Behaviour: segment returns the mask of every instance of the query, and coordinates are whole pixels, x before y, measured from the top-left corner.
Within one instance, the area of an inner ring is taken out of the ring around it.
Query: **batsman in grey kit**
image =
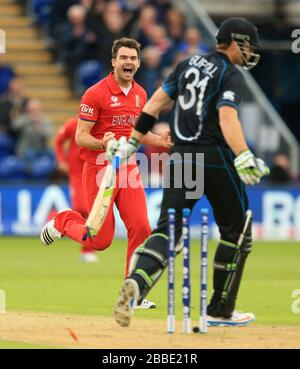
[[[200,152],[204,154],[204,193],[212,207],[215,220],[218,226],[221,238],[214,258],[213,293],[207,311],[208,315],[207,320],[209,326],[238,326],[250,324],[256,319],[253,313],[236,313],[235,306],[246,259],[252,248],[252,213],[249,209],[245,185],[254,185],[260,182],[261,177],[268,174],[269,170],[263,160],[256,158],[247,146],[238,116],[239,107],[242,99],[245,82],[242,74],[235,65],[250,69],[258,63],[260,56],[254,51],[258,43],[258,35],[256,27],[244,18],[230,18],[222,24],[217,34],[217,45],[215,51],[207,55],[196,55],[179,63],[174,70],[145,106],[132,133],[131,137],[122,149],[130,157],[137,149],[142,138],[154,125],[160,111],[173,100],[175,101],[175,117],[171,127],[171,136],[174,144],[170,153],[181,153],[184,168],[184,154],[191,154],[195,174],[198,165],[197,158]],[[188,208],[192,210],[199,198],[191,198],[185,195],[190,188],[175,186],[175,163],[170,160],[170,188],[164,188],[161,212],[157,227],[152,234],[136,251],[131,260],[131,273],[122,286],[114,312],[114,316],[119,325],[127,327],[130,323],[134,304],[139,300],[145,297],[159,279],[167,265],[168,249],[168,208],[173,208],[177,211],[175,220],[177,253],[181,251],[180,242],[182,227],[182,208]],[[112,152],[117,147],[111,147]]]

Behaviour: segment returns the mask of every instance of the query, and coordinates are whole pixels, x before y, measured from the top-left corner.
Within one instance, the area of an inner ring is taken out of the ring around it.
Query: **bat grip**
[[[116,172],[117,172],[121,163],[121,159],[118,153],[117,154],[113,159],[112,162],[112,166]]]

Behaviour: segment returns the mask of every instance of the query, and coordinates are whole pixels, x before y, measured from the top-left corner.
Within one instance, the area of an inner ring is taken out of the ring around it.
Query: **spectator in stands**
[[[144,48],[142,52],[141,59],[142,57],[141,71],[138,77],[138,81],[143,87],[146,91],[149,98],[154,92],[158,88],[162,81],[161,70],[160,66],[161,60],[161,55],[159,50],[152,46],[147,46],[149,47]]]
[[[13,120],[17,118],[21,114],[24,112],[27,101],[27,98],[24,96],[22,80],[18,77],[14,77],[9,84],[8,92],[1,97],[0,102],[0,130],[9,134],[14,137],[16,136],[16,132],[15,132],[12,124]]]
[[[179,44],[177,50],[185,55],[186,58],[195,54],[208,52],[208,48],[207,47],[202,41],[201,32],[195,27],[191,27],[187,28],[184,34],[184,40],[180,43]]]
[[[95,59],[97,55],[97,35],[89,29],[86,24],[87,14],[87,10],[81,5],[74,5],[69,8],[67,15],[68,15],[68,20],[61,28],[59,32],[60,34],[59,39],[61,58],[67,67],[71,77],[73,76],[74,70],[83,60]]]
[[[173,56],[172,63],[164,68],[162,71],[163,80],[165,80],[167,77],[176,66],[177,64],[185,59],[186,59],[186,57],[184,53],[176,51]]]
[[[105,13],[110,13],[114,15],[118,14],[116,15],[122,14],[122,9],[119,0],[107,0],[106,2],[105,9]]]
[[[132,31],[131,35],[135,40],[136,38],[143,48],[150,45],[149,34],[152,28],[157,25],[157,17],[158,17],[156,8],[150,5],[144,5],[146,6],[142,7],[140,15],[138,20],[135,26]]]
[[[129,37],[132,33],[137,24],[140,17],[141,11],[142,8],[146,5],[147,1],[148,0],[119,0],[119,3],[121,7],[125,21],[126,24],[124,30],[124,35],[125,35]]]
[[[268,176],[268,180],[273,183],[283,184],[292,181],[293,179],[290,168],[290,161],[288,157],[284,154],[279,154],[274,157],[273,163],[270,169],[270,175]]]
[[[80,0],[80,5],[81,5],[85,8],[87,12],[90,12],[92,9],[94,2],[94,0]]]
[[[106,4],[106,0],[94,0],[93,4],[90,10],[87,15],[87,23],[96,34],[100,34],[101,33],[104,26],[103,17],[103,15],[105,11]]]
[[[164,24],[166,19],[166,15],[169,10],[172,9],[172,6],[169,0],[150,0],[149,3],[154,6],[157,10],[158,16],[157,20],[159,24]]]
[[[143,6],[146,4],[147,0],[119,0],[119,2],[122,8],[122,10],[127,11],[134,12],[138,10]]]
[[[77,4],[79,0],[53,0],[52,8],[51,12],[50,31],[50,36],[56,40],[59,41],[60,33],[60,29],[61,27],[65,22],[67,18],[67,13],[69,8],[73,5]]]
[[[48,144],[53,132],[52,123],[45,117],[42,109],[41,102],[37,99],[30,99],[27,103],[25,113],[14,120],[13,124],[14,128],[18,133],[18,138],[16,146],[16,154],[20,159],[33,160],[39,157],[44,156],[51,155],[51,151]]]
[[[15,77],[15,73],[13,69],[10,66],[5,63],[5,54],[1,54],[0,52],[0,96],[8,91],[10,81]]]
[[[117,1],[110,1],[106,6],[103,15],[103,26],[98,35],[99,41],[99,54],[98,58],[101,62],[107,72],[111,70],[111,46],[114,40],[121,38],[124,34],[124,29],[126,24],[126,20],[124,19],[120,5]]]
[[[144,48],[151,45],[153,51],[158,49],[160,55],[150,55],[149,50],[145,51],[145,69],[140,74],[141,78],[147,86],[145,86],[150,95],[156,85],[156,81],[161,79],[160,75],[163,68],[170,66],[174,59],[178,44],[181,40],[185,27],[185,21],[181,12],[172,6],[170,0],[69,0],[63,1],[53,0],[52,24],[58,43],[60,59],[66,66],[72,79],[72,87],[77,86],[76,91],[81,91],[83,84],[80,71],[84,70],[84,77],[86,73],[85,63],[93,62],[94,64],[99,63],[98,67],[105,73],[111,69],[110,53],[111,45],[114,40],[123,36],[129,36],[138,40]],[[150,84],[151,76],[156,78]],[[186,46],[180,45],[188,49],[190,45]],[[159,59],[161,64],[156,65]]]
[[[173,8],[169,9],[166,15],[166,23],[168,34],[171,39],[174,43],[176,45],[180,42],[182,41],[182,37],[184,33],[185,27],[185,19],[182,13],[176,8]]]
[[[154,25],[149,32],[149,39],[151,43],[152,46],[156,47],[160,54],[162,59],[161,61],[161,65],[162,67],[170,65],[172,62],[175,50],[173,46],[174,46],[172,42],[168,37],[166,28],[164,26],[160,25]]]

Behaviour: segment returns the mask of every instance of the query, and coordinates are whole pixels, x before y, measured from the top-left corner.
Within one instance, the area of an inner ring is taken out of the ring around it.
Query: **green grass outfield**
[[[4,341],[0,339],[0,349],[54,349],[55,347],[48,346],[50,347],[48,347],[44,345],[36,345],[29,343],[24,343],[9,341]]]
[[[81,314],[111,316],[118,291],[123,278],[126,249],[126,241],[114,241],[113,245],[107,250],[98,254],[100,262],[93,264],[84,264],[79,259],[79,247],[71,241],[63,240],[49,247],[43,247],[38,238],[8,238],[0,237],[0,289],[5,290],[8,310],[43,312],[57,312],[71,314]],[[266,242],[254,242],[253,251],[249,258],[237,308],[241,310],[254,312],[257,317],[257,324],[286,325],[300,325],[300,315],[292,313],[291,306],[293,301],[291,296],[293,291],[300,288],[300,243],[280,242],[276,243]],[[157,303],[159,309],[146,311],[136,311],[135,316],[150,319],[166,319],[167,286],[165,274],[148,297]],[[192,246],[192,318],[197,319],[199,315],[199,242],[193,241]],[[177,276],[176,282],[177,318],[180,319],[182,315],[181,296],[180,292],[182,280],[181,273],[182,259],[180,255],[176,260]],[[210,246],[210,277],[213,275],[211,266],[216,244],[211,241]],[[0,347],[17,347],[9,342],[0,341]]]

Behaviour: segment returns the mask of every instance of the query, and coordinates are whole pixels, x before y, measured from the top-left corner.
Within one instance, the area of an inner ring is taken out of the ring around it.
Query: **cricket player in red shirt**
[[[75,138],[77,126],[77,117],[72,117],[66,121],[59,131],[55,139],[55,152],[59,170],[69,177],[69,186],[72,209],[80,213],[85,219],[88,215],[86,206],[83,195],[82,180],[82,175],[84,162],[80,157],[80,152],[79,147],[76,143]],[[95,252],[82,244],[81,251],[81,260],[87,262],[97,262],[97,256]]]
[[[118,139],[123,136],[129,137],[138,117],[147,101],[146,91],[132,79],[140,66],[140,45],[133,39],[123,38],[114,42],[112,50],[112,65],[115,70],[105,78],[87,90],[83,96],[81,102],[76,134],[76,141],[80,148],[81,157],[84,161],[82,181],[87,209],[90,211],[98,191],[99,173],[103,173],[103,169],[108,163],[103,160],[107,143],[112,139]],[[128,244],[125,276],[128,276],[130,259],[135,250],[151,233],[147,212],[145,193],[137,167],[136,162],[127,163],[128,179],[132,170],[135,178],[139,182],[139,186],[129,186],[115,189],[113,199],[119,211],[121,217],[127,229]],[[110,246],[114,236],[115,222],[112,205],[102,227],[96,236],[92,238],[88,237],[85,220],[79,212],[72,210],[66,210],[59,213],[49,222],[43,228],[41,232],[41,241],[46,245],[50,245],[56,239],[66,236],[93,250],[101,251]],[[143,143],[161,147],[170,147],[169,139],[151,134],[146,135]],[[139,303],[140,307],[150,308],[156,305],[152,303],[141,299]]]

